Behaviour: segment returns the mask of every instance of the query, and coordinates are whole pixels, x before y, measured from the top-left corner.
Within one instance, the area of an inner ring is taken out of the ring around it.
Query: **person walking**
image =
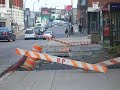
[[[74,29],[72,25],[71,28],[71,34],[74,34]]]
[[[80,32],[82,32],[82,28],[81,24],[78,25],[79,31]]]
[[[65,33],[66,37],[70,36],[69,35],[68,28],[66,28]]]

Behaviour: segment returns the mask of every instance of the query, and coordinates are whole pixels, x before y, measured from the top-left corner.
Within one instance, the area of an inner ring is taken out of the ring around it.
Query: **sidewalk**
[[[69,43],[72,42],[87,42],[88,40],[88,42],[92,40],[87,36],[89,35],[86,35],[86,34],[82,32],[81,33],[78,31],[78,27],[75,23],[75,25],[73,25],[74,29],[74,34],[72,35],[69,36],[71,37],[60,38],[56,38],[57,40],[61,40],[61,41]],[[49,41],[48,44],[50,46],[64,46],[64,45],[58,42],[53,41]]]

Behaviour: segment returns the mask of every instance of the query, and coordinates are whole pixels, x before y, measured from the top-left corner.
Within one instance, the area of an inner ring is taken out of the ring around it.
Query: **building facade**
[[[24,22],[25,28],[34,27],[35,25],[35,12],[31,11],[30,10],[29,8],[25,8],[24,15],[25,18]]]
[[[86,2],[86,8],[82,8],[84,7],[80,4],[85,0],[78,0],[78,12],[77,16],[78,16],[77,18],[78,22],[82,23],[83,26],[84,24],[86,25],[82,27],[85,28],[86,28],[86,32],[89,34],[94,33],[92,32],[97,32],[99,34],[100,40],[104,41],[102,42],[107,41],[110,45],[114,45],[114,43],[119,42],[120,42],[120,36],[119,38],[120,30],[120,25],[119,21],[120,23],[120,17],[119,19],[120,13],[120,0],[86,0],[87,4]],[[110,10],[110,6],[113,5],[112,9],[113,7],[117,7],[113,9],[115,10],[114,11]],[[84,11],[86,12],[81,12]],[[85,18],[80,18],[83,17]]]
[[[2,26],[9,27],[15,28],[14,29],[16,32],[22,30],[24,27],[24,17],[23,4],[23,0],[0,0],[0,23],[1,21],[0,25]]]

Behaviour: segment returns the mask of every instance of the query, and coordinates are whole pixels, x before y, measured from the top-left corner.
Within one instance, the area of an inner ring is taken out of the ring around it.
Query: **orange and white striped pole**
[[[50,40],[58,42],[65,45],[69,45],[69,43],[59,40],[58,40],[54,38],[44,37],[48,40]]]
[[[24,68],[30,71],[31,70],[33,70],[36,64],[37,63],[35,62],[39,60],[36,58],[31,57],[27,57],[26,61],[24,62],[23,67]],[[41,52],[42,51],[42,47],[38,46],[40,45],[35,44],[33,47],[33,50],[31,51]]]
[[[108,66],[120,63],[120,57],[119,57],[112,59],[98,63],[95,65],[99,65]]]
[[[78,42],[71,42],[69,43],[64,41],[58,40],[54,38],[44,37],[48,40],[50,40],[55,41],[68,46],[72,46],[83,45],[87,45],[91,44],[91,41]]]
[[[33,45],[33,50],[38,51],[36,52],[41,52],[43,49],[40,45],[36,44]]]
[[[17,48],[16,50],[16,54],[21,55],[25,55],[26,51],[27,52],[26,56],[32,58],[30,57],[35,58],[37,58],[42,60],[46,60],[46,61],[59,63],[68,65],[73,66],[79,68],[77,67],[82,68],[88,70],[92,70],[98,72],[105,72],[103,73],[107,72],[107,68],[105,66],[92,64],[87,63],[74,60],[62,58],[54,56],[48,55],[49,54],[44,54],[32,51],[30,51],[22,49]]]

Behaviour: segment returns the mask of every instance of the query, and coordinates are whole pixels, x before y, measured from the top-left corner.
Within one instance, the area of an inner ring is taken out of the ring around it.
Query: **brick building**
[[[24,17],[23,4],[23,0],[0,0],[0,26],[11,27],[12,25],[15,29],[15,31],[18,31],[23,29],[24,27]]]
[[[112,2],[120,2],[120,0],[78,0],[77,7],[77,22],[80,23],[81,23],[80,20],[81,17],[86,16],[86,12],[90,10],[88,9],[93,7],[93,3],[95,2],[99,2],[98,7],[98,9],[101,8],[107,4],[107,3]],[[85,18],[84,23],[82,20],[83,24],[84,26],[85,24],[84,28],[87,28],[86,23],[87,20]],[[86,2],[86,4],[82,6],[81,4],[82,2]],[[94,11],[94,10],[93,9],[93,11]]]
[[[94,32],[100,33],[99,34],[100,39],[104,41],[106,38],[106,36],[108,40],[111,45],[113,45],[114,42],[120,42],[120,36],[119,38],[120,30],[120,17],[119,19],[120,13],[120,0],[86,0],[86,4],[87,5],[83,6],[87,8],[82,8],[84,7],[80,4],[85,0],[78,0],[78,10],[77,19],[80,24],[81,22],[83,26],[82,26],[84,30],[86,30],[87,33],[90,34]],[[114,13],[112,10],[114,6],[117,8],[114,8]],[[110,30],[106,32],[106,28]],[[110,9],[112,5],[113,5],[112,9]]]

